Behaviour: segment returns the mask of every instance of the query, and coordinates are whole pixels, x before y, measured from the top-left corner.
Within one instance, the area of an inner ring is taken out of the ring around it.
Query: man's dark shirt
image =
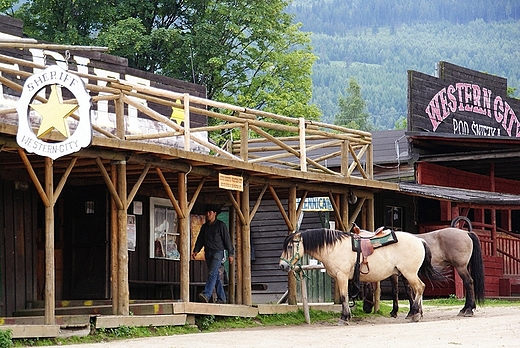
[[[216,219],[213,224],[205,223],[202,226],[200,231],[194,248],[194,252],[198,253],[204,246],[207,251],[215,251],[228,250],[229,256],[234,256],[234,250],[227,227],[224,222]]]

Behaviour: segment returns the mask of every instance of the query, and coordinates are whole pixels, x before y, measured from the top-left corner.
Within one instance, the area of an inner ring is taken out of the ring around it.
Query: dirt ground
[[[202,333],[128,340],[104,343],[75,345],[65,346],[69,348],[133,348],[142,347],[183,348],[202,347],[206,348],[261,347],[372,347],[485,347],[520,347],[520,306],[496,307],[478,307],[474,317],[457,317],[459,307],[431,307],[425,306],[423,319],[419,322],[415,323],[405,319],[406,314],[400,312],[398,318],[375,316],[364,318],[353,318],[348,326],[339,326],[332,324],[304,324],[296,326],[269,327],[246,329],[234,329],[220,332]]]

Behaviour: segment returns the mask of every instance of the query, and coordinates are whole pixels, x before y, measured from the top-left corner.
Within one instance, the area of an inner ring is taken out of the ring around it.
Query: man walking
[[[206,264],[209,272],[204,291],[198,295],[200,300],[207,303],[216,287],[217,303],[226,303],[226,296],[222,282],[219,273],[219,269],[224,259],[224,251],[228,250],[229,262],[233,264],[234,258],[234,249],[230,237],[228,229],[225,223],[217,219],[217,215],[222,211],[219,206],[211,204],[206,204],[205,211],[206,221],[202,226],[196,241],[194,249],[191,256],[193,260],[204,246]]]

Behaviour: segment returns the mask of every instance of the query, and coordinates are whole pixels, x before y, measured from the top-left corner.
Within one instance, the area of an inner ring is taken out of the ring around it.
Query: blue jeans
[[[216,291],[217,297],[219,301],[226,302],[226,296],[222,282],[219,273],[219,269],[222,263],[224,256],[224,251],[214,251],[206,250],[205,253],[206,264],[209,272],[204,291],[206,298],[210,299],[216,286]]]

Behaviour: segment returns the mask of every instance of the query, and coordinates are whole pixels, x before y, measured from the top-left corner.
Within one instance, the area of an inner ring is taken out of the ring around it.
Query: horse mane
[[[301,235],[303,242],[303,247],[306,252],[310,252],[317,251],[326,246],[333,246],[339,241],[351,235],[350,233],[341,231],[323,228],[319,228],[317,229],[310,229],[299,232],[300,233],[294,233],[287,236],[284,242],[283,248],[286,250],[288,245],[293,239],[297,234]]]

